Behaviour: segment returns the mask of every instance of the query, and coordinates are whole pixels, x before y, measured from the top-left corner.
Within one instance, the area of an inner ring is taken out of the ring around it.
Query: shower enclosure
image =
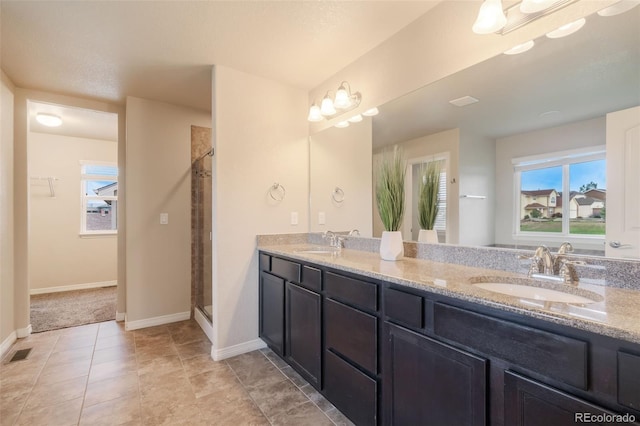
[[[191,175],[192,201],[191,205],[192,215],[192,314],[198,309],[211,323],[212,317],[212,246],[211,242],[212,220],[212,159],[213,151],[211,147],[211,129],[196,126],[192,126],[192,171]]]

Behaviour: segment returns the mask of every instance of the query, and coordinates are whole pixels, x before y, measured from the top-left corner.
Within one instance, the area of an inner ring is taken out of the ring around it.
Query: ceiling
[[[40,102],[28,101],[28,115],[29,131],[64,136],[112,141],[117,143],[118,135],[118,115],[114,113],[110,113],[86,109],[70,107],[59,105]],[[62,119],[62,124],[57,127],[48,127],[41,124],[36,120],[37,113],[43,113],[55,115]]]
[[[589,16],[585,25],[579,32],[562,39],[539,38],[532,50],[518,55],[500,55],[431,84],[379,107],[380,114],[373,119],[374,149],[450,129],[459,128],[472,134],[498,138],[601,116],[608,112],[640,105],[640,5],[626,13],[611,17]],[[459,108],[451,105],[448,101],[469,95],[479,99],[478,103]]]
[[[226,66],[307,90],[317,86],[329,77],[397,32],[436,5],[437,1],[192,1],[23,1],[1,0],[2,69],[18,87],[33,89],[123,104],[128,95],[206,110],[211,110],[211,64]]]

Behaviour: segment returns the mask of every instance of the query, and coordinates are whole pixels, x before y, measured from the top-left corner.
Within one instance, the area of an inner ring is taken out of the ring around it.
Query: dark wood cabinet
[[[289,282],[286,282],[286,313],[285,317],[286,337],[286,352],[285,359],[312,384],[317,388],[321,388],[321,356],[322,352],[321,339],[321,295]]]
[[[561,426],[584,423],[599,425],[611,424],[614,423],[606,418],[615,414],[597,406],[543,384],[519,375],[510,371],[505,371],[505,424],[516,426]]]
[[[284,356],[284,312],[285,290],[285,280],[264,271],[260,273],[259,294],[259,336],[268,344],[270,348],[280,356]]]
[[[384,387],[386,423],[394,425],[475,425],[479,426],[487,424],[487,360],[403,328],[388,323],[387,328],[387,363],[385,367]]]

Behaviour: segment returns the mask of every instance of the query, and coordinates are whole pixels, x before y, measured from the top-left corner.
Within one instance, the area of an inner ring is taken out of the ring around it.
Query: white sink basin
[[[584,304],[595,303],[596,301],[585,297],[556,290],[526,285],[507,283],[495,282],[476,283],[474,286],[490,291],[516,297],[551,302],[555,302],[579,304]]]
[[[329,248],[312,248],[314,249],[295,250],[295,253],[306,254],[333,254],[338,253],[338,250]]]

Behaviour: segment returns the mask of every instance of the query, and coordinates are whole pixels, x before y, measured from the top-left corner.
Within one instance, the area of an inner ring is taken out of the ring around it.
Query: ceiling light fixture
[[[608,7],[597,12],[598,15],[605,17],[613,16],[624,13],[630,10],[640,4],[640,0],[622,0]]]
[[[41,124],[48,127],[59,127],[62,123],[62,119],[58,116],[53,114],[45,113],[36,113],[36,121]]]
[[[546,34],[547,37],[553,39],[565,37],[574,33],[581,29],[584,25],[586,21],[584,17],[578,20],[562,26],[557,29]]]
[[[524,43],[517,45],[510,49],[504,52],[503,53],[507,55],[514,55],[518,54],[523,53],[531,49],[535,44],[536,43],[532,40],[531,40]]]
[[[498,33],[504,35],[533,21],[550,14],[578,0],[524,0],[508,8],[503,10],[501,0],[485,0],[480,8],[477,19],[472,28],[474,33],[481,34]]]
[[[361,95],[359,92],[351,93],[351,89],[349,84],[347,81],[343,81],[335,93],[333,99],[330,95],[330,90],[326,93],[319,106],[314,101],[309,110],[308,121],[313,122],[318,122],[324,119],[331,119],[357,107],[361,101]]]
[[[363,116],[374,116],[380,113],[376,106],[362,113]]]
[[[348,119],[348,122],[355,123],[357,123],[363,121],[363,119],[362,115],[358,114]]]
[[[337,128],[344,128],[349,127],[350,124],[349,121],[341,121],[334,126]]]

